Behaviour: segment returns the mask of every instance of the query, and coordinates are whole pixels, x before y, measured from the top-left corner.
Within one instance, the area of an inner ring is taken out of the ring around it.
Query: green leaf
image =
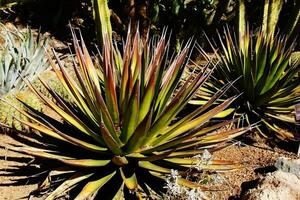
[[[75,185],[84,180],[88,178],[93,175],[93,173],[87,174],[77,173],[65,181],[58,187],[52,192],[51,193],[45,200],[52,200],[64,194],[74,187]]]
[[[120,169],[120,173],[123,180],[127,188],[132,191],[136,191],[138,188],[138,184],[136,175],[134,172],[130,177],[126,177],[121,167]]]
[[[92,181],[88,182],[83,188],[80,193],[76,196],[75,200],[84,200],[91,196],[105,184],[117,173],[115,172],[112,173],[99,179]]]

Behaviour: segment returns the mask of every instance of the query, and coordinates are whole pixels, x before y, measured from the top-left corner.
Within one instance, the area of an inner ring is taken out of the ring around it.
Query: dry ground
[[[26,165],[26,163],[15,162],[19,158],[26,158],[23,160],[29,162],[31,158],[27,156],[17,153],[8,150],[4,148],[0,148],[0,184],[12,184],[14,179],[16,179],[16,177],[10,176],[5,176],[9,174],[9,170],[14,168],[14,166]],[[26,199],[28,198],[23,198],[29,195],[30,191],[34,190],[36,187],[36,185],[25,185],[23,186],[0,186],[0,199],[3,200],[9,200]],[[6,143],[12,143],[10,142],[16,143],[16,141],[5,135],[0,135],[0,145],[4,147]],[[37,198],[33,199],[31,200],[37,200]]]
[[[228,172],[222,175],[224,179],[228,189],[224,191],[218,192],[214,192],[213,199],[220,200],[235,199],[239,199],[241,194],[242,190],[248,189],[255,186],[255,180],[267,173],[276,170],[274,165],[278,157],[285,157],[296,158],[296,154],[280,149],[276,147],[272,149],[263,143],[255,143],[250,146],[246,145],[242,146],[234,145],[220,151],[216,152],[213,157],[223,159],[234,160],[242,163],[245,162],[245,167],[236,171]]]

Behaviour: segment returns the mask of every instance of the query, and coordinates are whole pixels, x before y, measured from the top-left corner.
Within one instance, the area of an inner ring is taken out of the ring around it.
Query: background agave
[[[249,124],[261,121],[263,125],[256,128],[262,135],[266,136],[270,131],[275,133],[280,139],[296,139],[296,130],[294,114],[294,106],[300,102],[300,79],[296,76],[300,71],[299,59],[289,62],[295,44],[289,46],[285,46],[287,38],[283,36],[268,34],[263,31],[259,31],[254,34],[247,29],[244,35],[237,40],[235,36],[227,29],[224,30],[225,37],[224,41],[219,34],[219,40],[221,44],[221,49],[219,50],[212,45],[216,54],[218,65],[215,69],[214,76],[208,85],[207,83],[198,96],[202,100],[210,97],[226,82],[236,81],[233,87],[227,91],[227,95],[242,94],[241,98],[236,101],[234,105],[236,115],[245,115],[246,121]],[[204,56],[208,57],[203,50],[200,50]]]
[[[47,48],[47,40],[40,35],[39,33],[36,39],[31,31],[28,27],[24,33],[12,25],[12,30],[7,29],[3,24],[2,29],[0,33],[1,42],[0,53],[1,51],[0,60],[0,94],[1,96],[9,92],[14,88],[18,89],[22,89],[25,85],[22,78],[26,78],[31,81],[36,75],[44,70],[49,67],[44,48]]]
[[[200,163],[202,170],[229,170],[241,166],[235,162],[216,160],[201,163],[201,159],[193,156],[201,154],[206,149],[213,151],[224,146],[226,141],[245,132],[248,128],[216,130],[233,122],[224,121],[206,126],[211,118],[225,109],[237,97],[230,97],[218,106],[213,105],[214,101],[219,98],[228,87],[228,85],[218,92],[204,105],[189,113],[183,110],[189,101],[208,78],[211,72],[204,70],[195,77],[191,76],[179,87],[180,78],[188,59],[191,46],[191,41],[177,54],[169,57],[168,42],[165,31],[162,37],[152,39],[148,42],[143,43],[138,32],[134,35],[129,32],[122,52],[108,39],[104,40],[103,50],[100,57],[100,65],[94,65],[82,39],[80,43],[72,31],[77,61],[73,61],[77,79],[73,80],[57,57],[58,66],[51,61],[53,69],[57,76],[68,92],[73,101],[66,101],[52,89],[45,81],[41,80],[48,92],[52,94],[54,100],[48,98],[36,89],[32,84],[27,83],[31,90],[51,109],[59,116],[55,118],[44,114],[28,106],[26,110],[17,109],[32,121],[19,120],[36,131],[22,136],[22,141],[30,146],[12,148],[17,151],[24,152],[33,156],[52,160],[48,166],[58,161],[59,167],[51,169],[48,176],[38,189],[40,191],[55,187],[46,199],[55,199],[71,190],[75,193],[74,199],[118,199],[123,198],[128,199],[141,198],[152,194],[163,195],[165,191],[163,187],[165,178],[171,173],[171,169],[177,170],[182,178],[178,178],[178,184],[188,187],[205,189],[206,188],[191,179],[185,179],[187,170],[191,170],[194,165]],[[200,174],[201,170],[195,170],[195,174]],[[35,142],[30,139],[35,135]],[[59,180],[52,182],[48,180]]]

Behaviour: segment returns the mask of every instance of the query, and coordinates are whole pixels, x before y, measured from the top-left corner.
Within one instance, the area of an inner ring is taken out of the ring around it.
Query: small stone
[[[294,174],[300,178],[300,159],[292,159],[283,157],[279,157],[276,162],[275,165],[275,166],[277,169],[282,171],[285,172],[293,173]]]
[[[299,191],[300,180],[297,176],[291,173],[281,171],[277,171],[272,173],[268,173],[265,177],[261,178],[260,179],[256,188],[252,189],[249,190],[246,194],[242,196],[241,200],[299,200],[300,198],[300,189]]]

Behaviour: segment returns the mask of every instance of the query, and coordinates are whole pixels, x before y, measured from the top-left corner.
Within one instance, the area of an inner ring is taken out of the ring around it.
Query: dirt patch
[[[227,190],[212,193],[212,199],[216,199],[220,200],[227,199],[240,199],[240,194],[245,192],[245,190],[255,187],[257,179],[266,173],[274,171],[275,169],[274,165],[278,157],[285,157],[296,158],[296,154],[277,148],[278,147],[272,148],[268,147],[266,144],[260,143],[255,143],[251,145],[239,145],[240,143],[236,144],[214,153],[214,158],[230,160],[240,162],[245,164],[243,168],[235,171],[225,173],[221,175],[227,188]]]
[[[15,186],[14,184],[16,179],[22,179],[27,177],[21,176],[13,176],[9,175],[13,169],[17,168],[19,166],[25,165],[32,160],[32,158],[26,155],[25,155],[11,151],[5,148],[0,148],[0,185],[1,183],[0,190],[0,199],[3,200],[8,200],[27,199],[29,194],[32,190],[36,189],[37,185],[27,184],[25,183],[24,185],[20,186]],[[8,136],[6,135],[0,135],[0,145],[1,147],[5,147],[7,143],[12,143],[17,144],[17,142]],[[33,198],[30,200],[38,200],[41,198]]]

